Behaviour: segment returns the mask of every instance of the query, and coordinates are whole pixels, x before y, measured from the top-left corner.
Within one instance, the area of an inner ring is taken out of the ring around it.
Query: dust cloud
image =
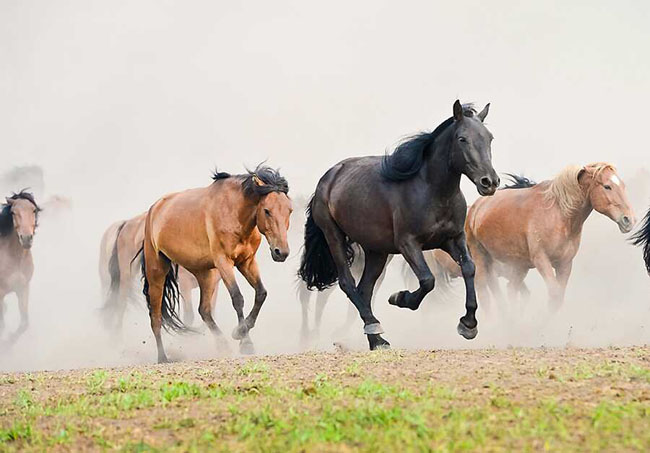
[[[153,0],[99,2],[65,1],[4,1],[0,12],[0,174],[17,166],[36,165],[43,169],[43,199],[58,194],[71,200],[71,208],[44,214],[34,243],[35,272],[30,303],[30,330],[14,345],[1,344],[0,371],[125,365],[154,362],[155,348],[143,299],[131,303],[121,336],[104,331],[98,312],[103,300],[97,268],[100,236],[112,222],[137,215],[166,193],[209,184],[213,167],[235,174],[266,160],[290,180],[292,198],[306,200],[327,168],[347,156],[381,154],[406,135],[434,127],[450,115],[453,101],[492,103],[487,127],[494,133],[494,167],[501,172],[523,172],[537,181],[549,178],[567,164],[610,161],[617,166],[640,218],[650,203],[650,162],[643,136],[647,121],[644,106],[650,105],[649,4],[640,1],[571,3],[469,2],[329,2],[319,5],[299,1],[257,2],[235,5],[203,1],[178,2]],[[445,297],[430,295],[418,312],[406,312],[386,304],[389,294],[404,288],[400,259],[393,260],[376,298],[375,312],[394,348],[474,348],[520,346],[602,346],[646,343],[650,337],[650,281],[641,264],[641,255],[611,221],[595,213],[588,219],[563,308],[554,317],[547,316],[545,288],[534,270],[527,279],[533,295],[527,306],[512,306],[506,301],[479,309],[479,337],[468,343],[454,332],[464,308],[464,288],[459,280]],[[290,258],[284,264],[272,263],[265,241],[258,253],[269,296],[251,336],[260,355],[299,352],[301,312],[294,279],[300,253],[303,213],[297,208],[292,222]],[[336,340],[355,350],[368,348],[358,320],[346,335],[336,331],[346,318],[349,303],[337,289],[325,309],[320,336],[307,347],[328,350]],[[179,360],[215,358],[215,343],[206,331],[195,335],[164,337],[170,358]],[[237,317],[222,286],[214,317],[225,332],[231,332]],[[0,334],[3,340],[19,323],[15,296],[6,297],[5,329]],[[476,190],[464,180],[463,189],[469,201],[476,199]],[[253,291],[239,278],[249,308]],[[315,294],[308,314],[313,323]]]

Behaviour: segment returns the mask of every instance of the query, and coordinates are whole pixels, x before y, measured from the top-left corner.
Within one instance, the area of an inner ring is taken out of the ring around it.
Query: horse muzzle
[[[500,178],[497,176],[491,176],[487,175],[489,176],[484,176],[475,181],[474,182],[480,195],[483,196],[489,196],[494,195],[500,184]]]
[[[271,253],[272,259],[276,262],[284,262],[287,258],[289,254],[288,250],[284,251],[279,248],[275,247],[276,248],[271,248]]]
[[[33,244],[33,235],[19,235],[19,242],[24,249],[31,249],[31,248]]]
[[[636,219],[632,216],[622,215],[617,222],[619,228],[622,233],[628,233],[632,231],[636,223]]]

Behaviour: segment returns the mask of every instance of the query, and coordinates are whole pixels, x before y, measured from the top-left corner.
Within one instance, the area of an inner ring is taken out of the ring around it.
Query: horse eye
[[[465,137],[464,137],[458,137],[458,141],[462,143],[468,142],[467,141]]]
[[[604,187],[606,190],[610,190],[612,189],[610,185],[604,185]]]
[[[271,216],[271,212],[267,209],[264,209],[265,215],[269,217]]]

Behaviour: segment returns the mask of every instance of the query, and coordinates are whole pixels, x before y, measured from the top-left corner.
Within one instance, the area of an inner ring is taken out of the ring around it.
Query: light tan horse
[[[551,308],[557,311],[563,302],[566,288],[572,269],[572,262],[578,251],[584,222],[594,209],[617,223],[621,232],[626,233],[631,231],[636,221],[628,200],[624,183],[612,165],[607,163],[593,163],[583,167],[571,166],[564,169],[552,180],[534,184],[519,176],[516,180],[525,182],[497,192],[494,196],[478,199],[468,212],[465,228],[469,247],[476,264],[476,279],[478,290],[484,304],[488,298],[488,287],[494,297],[501,297],[497,278],[500,274],[508,279],[510,296],[513,300],[527,291],[524,280],[530,269],[536,268],[547,285]]]
[[[40,209],[31,193],[22,191],[6,198],[6,204],[2,205],[0,212],[0,329],[4,328],[4,299],[6,295],[13,293],[17,294],[21,319],[18,329],[9,338],[9,342],[13,343],[27,330],[29,318],[28,309],[30,282],[33,275],[34,267],[31,249],[36,228]]]
[[[99,271],[102,288],[102,297],[106,298],[102,310],[106,326],[117,331],[121,330],[125,311],[129,300],[134,296],[135,292],[134,282],[142,277],[140,265],[134,259],[143,246],[146,212],[128,220],[115,222],[107,229],[102,237],[100,248]],[[194,319],[194,312],[192,308],[192,290],[198,287],[197,279],[181,266],[178,271],[178,280],[179,290],[183,304],[183,319],[186,324],[191,325]],[[212,309],[216,300],[217,288],[215,288],[212,301]]]
[[[199,312],[203,320],[220,342],[226,341],[212,316],[209,302],[220,275],[229,291],[239,324],[232,333],[233,338],[240,341],[240,352],[252,353],[254,348],[248,332],[254,326],[267,294],[261,279],[255,256],[263,234],[269,244],[272,258],[276,261],[284,261],[289,253],[287,238],[291,208],[287,182],[276,170],[259,165],[256,170],[247,174],[232,176],[226,173],[215,173],[209,186],[166,195],[151,206],[146,219],[143,264],[145,279],[143,291],[148,300],[152,330],[156,339],[159,363],[168,361],[161,339],[161,327],[181,331],[184,327],[177,316],[178,294],[176,290],[176,277],[172,263],[176,263],[184,267],[196,277],[200,290]],[[255,290],[254,306],[246,319],[243,312],[244,299],[235,279],[235,266]]]

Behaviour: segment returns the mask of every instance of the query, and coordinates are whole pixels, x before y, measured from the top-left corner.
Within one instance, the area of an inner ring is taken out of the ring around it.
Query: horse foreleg
[[[230,295],[233,307],[236,313],[238,325],[233,331],[231,335],[234,340],[241,340],[248,336],[248,328],[244,316],[243,307],[244,309],[244,299],[235,278],[234,271],[234,267],[232,263],[224,257],[217,262],[217,268],[226,287]]]
[[[552,309],[557,312],[561,307],[564,301],[567,284],[571,274],[572,268],[572,261],[568,261],[559,265],[555,268],[556,272],[556,278],[557,282],[555,298],[552,302],[553,304]]]
[[[221,351],[226,352],[228,349],[228,345],[221,330],[219,328],[213,318],[213,306],[212,301],[221,276],[215,268],[210,270],[201,272],[194,274],[198,282],[200,293],[200,298],[198,311],[203,321],[216,338],[218,347]]]
[[[544,253],[538,253],[533,256],[532,259],[533,264],[544,280],[547,288],[549,299],[549,308],[554,312],[560,305],[557,301],[560,296],[562,291],[558,282],[554,269],[550,260]]]
[[[20,323],[18,327],[14,333],[10,336],[9,343],[13,343],[17,341],[22,334],[27,330],[29,323],[28,303],[29,299],[29,286],[27,285],[16,291],[16,292],[20,314]]]
[[[460,318],[457,330],[460,335],[467,339],[474,339],[478,333],[476,313],[478,307],[476,297],[475,280],[476,267],[468,251],[465,234],[462,233],[454,239],[447,241],[443,248],[454,260],[460,266],[466,289],[466,314]]]
[[[306,347],[308,343],[310,334],[309,333],[309,307],[310,295],[311,293],[303,283],[301,280],[298,284],[298,295],[301,306],[301,317],[300,338],[300,342],[302,347]]]
[[[401,291],[390,296],[389,303],[402,308],[408,308],[412,310],[417,310],[425,296],[435,288],[435,279],[427,264],[421,248],[416,243],[409,241],[399,248],[401,253],[418,279],[419,283],[419,288],[413,292],[406,290]]]

